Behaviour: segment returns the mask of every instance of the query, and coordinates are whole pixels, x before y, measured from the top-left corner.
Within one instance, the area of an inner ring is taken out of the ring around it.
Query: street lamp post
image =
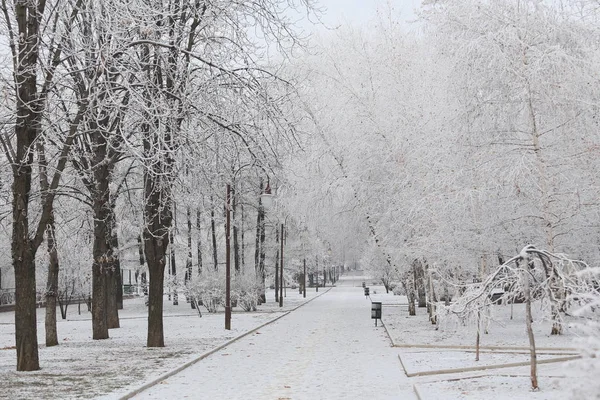
[[[281,227],[281,231],[280,246],[281,244],[280,253],[280,272],[279,276],[280,280],[279,291],[280,289],[279,298],[279,306],[283,308],[283,281],[284,259],[284,225],[282,222]]]

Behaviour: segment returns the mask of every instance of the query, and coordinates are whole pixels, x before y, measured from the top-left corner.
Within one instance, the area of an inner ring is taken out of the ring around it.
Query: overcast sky
[[[333,28],[346,24],[364,24],[375,17],[378,5],[384,5],[389,2],[392,5],[394,14],[399,15],[402,20],[406,21],[415,19],[414,9],[420,5],[421,0],[318,0],[319,5],[323,8],[324,12],[322,20],[328,27]],[[298,23],[307,32],[320,33],[324,33],[328,30],[321,25],[310,24],[306,20]]]
[[[384,4],[388,1],[392,5],[396,12],[400,12],[404,20],[414,18],[414,14],[413,10],[419,6],[420,0],[319,0],[320,4],[328,9],[323,18],[326,23],[332,24],[348,22],[353,23],[361,23],[366,22],[370,19],[375,16],[375,12],[378,4]]]

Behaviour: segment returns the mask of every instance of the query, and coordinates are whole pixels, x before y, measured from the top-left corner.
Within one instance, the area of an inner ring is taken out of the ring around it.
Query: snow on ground
[[[70,305],[66,321],[58,319],[59,346],[45,348],[44,310],[39,309],[37,315],[41,370],[34,372],[16,372],[16,351],[14,347],[14,312],[0,312],[0,398],[54,399],[89,398],[103,395],[125,387],[134,387],[166,372],[231,339],[281,315],[304,301],[298,290],[288,289],[283,310],[275,304],[273,291],[268,292],[268,303],[259,306],[259,311],[250,313],[234,312],[232,316],[232,331],[224,330],[224,313],[208,314],[204,308],[201,319],[181,295],[178,307],[174,305],[165,298],[164,325],[166,348],[145,348],[147,328],[146,307],[142,298],[126,300],[124,310],[120,311],[121,329],[110,329],[110,339],[99,341],[91,340],[91,315],[82,304],[82,315],[77,314],[77,306]],[[316,295],[313,290],[307,291],[307,301]]]
[[[423,372],[435,374],[409,378],[421,400],[448,399],[498,399],[502,400],[529,399],[561,400],[572,399],[600,399],[600,394],[593,389],[585,389],[581,379],[582,372],[589,368],[588,360],[576,360],[545,364],[538,364],[539,391],[532,392],[528,366],[484,369],[488,367],[529,361],[529,352],[518,348],[528,348],[524,317],[524,305],[515,303],[512,321],[510,317],[510,305],[497,305],[493,307],[493,320],[488,327],[488,334],[481,334],[481,347],[480,361],[475,361],[474,349],[476,332],[473,326],[465,326],[452,320],[443,321],[438,328],[430,323],[425,308],[417,308],[417,316],[408,316],[406,297],[389,294],[381,287],[374,290],[378,293],[370,299],[383,302],[383,320],[408,374]],[[547,321],[534,324],[536,345],[539,349],[538,360],[560,359],[578,354],[577,347],[582,341],[576,328],[567,329],[562,336],[549,336],[551,324]],[[457,370],[447,375],[448,370]],[[482,369],[468,371],[478,367]],[[467,372],[458,372],[465,368]]]
[[[487,368],[504,364],[523,363],[525,364],[529,362],[529,354],[524,352],[520,353],[512,352],[484,352],[480,353],[479,361],[476,361],[475,352],[469,351],[448,351],[442,352],[438,351],[434,352],[430,351],[401,351],[400,357],[405,368],[406,374],[413,375],[441,370],[468,369]],[[557,359],[559,356],[548,354],[538,354],[538,361]],[[565,357],[562,354],[560,358]]]
[[[396,345],[407,346],[415,344],[420,344],[450,346],[474,346],[476,339],[476,331],[473,325],[464,326],[451,318],[440,322],[439,328],[429,322],[426,308],[417,308],[417,316],[408,316],[406,296],[385,295],[383,289],[383,293],[370,297],[375,301],[383,301],[383,319]],[[511,305],[493,305],[492,310],[492,320],[489,325],[487,334],[481,334],[481,346],[509,346],[530,348],[526,332],[524,304],[514,304],[513,320],[510,319]],[[577,331],[573,329],[566,329],[563,335],[551,335],[551,321],[543,321],[533,323],[536,346],[542,348],[573,348],[580,337]],[[540,312],[537,307],[533,307],[534,320],[538,321]],[[387,303],[395,304],[386,308]]]
[[[318,294],[323,295],[280,319],[235,342],[139,394],[137,398],[276,399],[415,399],[426,400],[449,399],[541,400],[600,399],[597,372],[600,366],[584,359],[538,365],[540,391],[530,392],[529,366],[498,368],[502,364],[528,361],[527,342],[521,305],[514,306],[514,319],[510,320],[510,306],[494,306],[494,321],[489,325],[489,334],[482,334],[480,361],[476,361],[472,347],[475,341],[474,329],[449,320],[441,322],[439,330],[428,321],[425,309],[417,309],[418,316],[408,318],[406,297],[386,294],[384,288],[373,284],[368,277],[357,275],[344,276],[330,292],[308,290],[308,300]],[[146,309],[142,299],[129,300],[121,312],[121,328],[110,331],[111,339],[92,341],[90,314],[86,311],[77,316],[77,306],[70,307],[69,319],[58,323],[60,346],[50,348],[40,345],[41,372],[15,373],[14,313],[0,313],[0,398],[32,398],[57,399],[102,397],[109,399],[119,398],[210,350],[281,315],[304,301],[297,290],[288,290],[283,311],[273,301],[273,291],[269,291],[269,302],[254,313],[233,312],[232,331],[225,331],[223,314],[204,314],[201,319],[182,299],[178,307],[165,300],[165,334],[167,347],[160,349],[146,349]],[[540,350],[539,359],[544,361],[574,354],[570,349],[579,345],[577,332],[569,328],[563,336],[549,336],[549,323],[535,323],[536,342]],[[370,301],[382,301],[384,326],[376,327],[370,317]],[[44,342],[43,310],[38,311],[40,344]],[[372,289],[370,298],[365,297],[361,286],[363,281]],[[424,375],[407,377],[406,372]]]
[[[347,281],[340,281],[340,285],[321,297],[257,332],[221,350],[178,374],[139,394],[138,399],[198,398],[198,394],[207,399],[291,399],[295,400],[338,399],[399,399],[408,400],[416,398],[407,377],[403,373],[397,354],[392,347],[384,328],[375,326],[370,317],[370,303],[362,294],[362,288],[356,287]]]

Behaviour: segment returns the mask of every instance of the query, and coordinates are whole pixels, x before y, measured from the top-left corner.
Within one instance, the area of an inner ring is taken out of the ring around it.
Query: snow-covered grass
[[[142,383],[167,372],[209,350],[227,341],[278,317],[283,312],[288,311],[319,293],[308,289],[306,300],[295,290],[288,289],[283,308],[275,304],[273,290],[267,292],[267,303],[258,307],[258,311],[246,313],[234,309],[231,332],[224,330],[224,313],[210,314],[203,308],[203,317],[199,318],[196,310],[192,310],[183,296],[179,296],[179,306],[174,306],[165,298],[164,323],[166,348],[145,348],[147,328],[146,307],[142,298],[126,300],[124,310],[119,311],[121,328],[110,330],[110,340],[93,341],[91,337],[91,315],[82,304],[82,315],[77,315],[77,306],[70,306],[67,320],[58,320],[59,346],[47,348],[44,344],[44,310],[38,310],[38,334],[41,370],[33,372],[16,372],[16,351],[14,347],[14,312],[0,313],[0,375],[1,383],[0,398],[42,398],[47,399],[90,398],[104,395],[127,386],[136,387]]]
[[[371,300],[383,302],[383,321],[394,344],[399,350],[399,357],[408,374],[435,373],[428,376],[416,376],[411,379],[421,400],[446,399],[542,399],[551,400],[600,398],[595,385],[590,385],[590,379],[582,379],[590,375],[590,368],[595,366],[593,360],[585,359],[538,365],[538,374],[541,390],[535,393],[530,390],[529,366],[505,368],[498,368],[503,365],[529,361],[529,345],[525,327],[524,304],[515,304],[511,320],[511,305],[493,305],[487,334],[482,332],[480,361],[475,361],[474,349],[476,337],[475,326],[462,324],[451,318],[441,321],[438,327],[429,321],[426,308],[417,308],[417,316],[409,316],[406,297],[386,294],[383,287],[371,288],[371,294],[374,290],[378,293],[371,296]],[[586,338],[570,318],[565,321],[566,328],[563,335],[550,335],[551,322],[543,320],[541,311],[534,302],[534,332],[539,361],[557,360],[578,353]],[[448,374],[449,369],[457,372]]]
[[[383,305],[383,320],[393,341],[396,346],[428,345],[433,346],[475,346],[476,338],[476,328],[472,325],[464,325],[451,317],[440,320],[439,327],[429,322],[426,308],[417,308],[417,316],[408,316],[406,296],[396,296],[388,294],[384,290],[375,296],[371,296],[373,301],[381,301]],[[514,304],[513,319],[511,320],[511,305],[494,305],[491,309],[491,319],[486,334],[482,331],[480,346],[485,347],[515,347],[530,348],[525,328],[525,317],[524,304]],[[563,335],[550,335],[551,329],[551,321],[542,320],[540,310],[536,308],[534,303],[533,310],[535,322],[533,326],[535,336],[536,346],[542,349],[547,348],[560,348],[573,349],[581,337],[581,332],[574,327],[566,329]],[[568,319],[565,324],[570,324]]]
[[[543,390],[535,392],[530,391],[531,383],[527,376],[516,376],[494,375],[455,380],[449,380],[420,384],[415,385],[417,392],[422,400],[437,399],[469,400],[490,399],[533,400],[567,399],[570,397],[563,397],[567,394],[560,389],[561,378],[550,379]]]

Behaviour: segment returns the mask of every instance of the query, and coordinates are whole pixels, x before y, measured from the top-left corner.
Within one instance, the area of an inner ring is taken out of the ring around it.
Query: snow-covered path
[[[212,399],[297,399],[415,399],[411,385],[403,373],[397,356],[398,352],[392,348],[383,328],[376,328],[370,317],[370,302],[363,296],[361,287],[339,286],[274,323],[220,351],[140,394],[136,398],[164,399],[169,398]]]

